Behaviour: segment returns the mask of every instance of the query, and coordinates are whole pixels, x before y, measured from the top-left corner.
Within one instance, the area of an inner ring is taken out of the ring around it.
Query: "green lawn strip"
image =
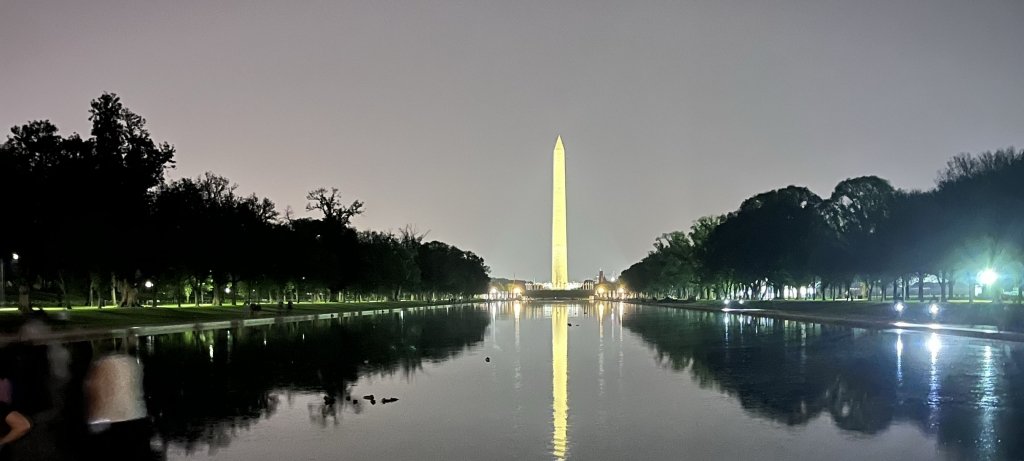
[[[466,301],[448,301],[438,302],[416,301],[402,301],[400,302],[374,302],[295,304],[291,311],[283,310],[279,312],[276,305],[264,305],[262,312],[250,313],[248,309],[241,306],[215,306],[185,307],[167,306],[139,308],[103,308],[87,307],[73,308],[69,311],[55,308],[45,310],[48,317],[52,320],[51,327],[55,329],[82,329],[123,328],[133,326],[167,325],[258,318],[271,318],[281,315],[306,315],[348,312],[352,311],[418,307],[422,306],[456,304]],[[0,332],[10,333],[18,330],[25,320],[24,316],[16,310],[8,309],[0,312]],[[67,320],[60,319],[67,314]]]

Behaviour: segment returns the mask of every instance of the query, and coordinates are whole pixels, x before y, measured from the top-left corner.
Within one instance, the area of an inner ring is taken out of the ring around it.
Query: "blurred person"
[[[12,409],[8,403],[0,403],[0,435],[0,460],[9,459],[10,455],[8,446],[20,439],[31,430],[31,423],[24,415],[19,412]]]
[[[143,396],[142,366],[136,358],[126,354],[114,354],[96,360],[91,366],[84,383],[88,423],[92,439],[89,445],[89,459],[120,460],[142,460],[156,458],[150,444],[151,431]]]
[[[13,402],[12,398],[13,394],[11,378],[14,367],[10,352],[7,348],[0,349],[0,403],[10,404]]]

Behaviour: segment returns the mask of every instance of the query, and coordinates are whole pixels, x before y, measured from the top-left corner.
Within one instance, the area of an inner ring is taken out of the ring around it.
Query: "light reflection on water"
[[[779,459],[1024,459],[1024,442],[1016,434],[1024,424],[1024,352],[1020,345],[915,332],[885,332],[727,314],[631,306],[620,303],[541,304],[513,302],[485,306],[399,311],[390,314],[246,329],[188,333],[144,338],[140,352],[145,367],[147,400],[158,437],[168,459],[332,459],[342,452],[350,459]],[[386,405],[361,399],[370,393],[401,399]],[[111,348],[109,344],[93,343],[93,349]]]
[[[552,389],[553,431],[552,438],[553,454],[556,459],[564,459],[566,455],[569,405],[568,400],[568,311],[568,307],[564,308],[560,306],[553,309],[551,314],[552,336]]]

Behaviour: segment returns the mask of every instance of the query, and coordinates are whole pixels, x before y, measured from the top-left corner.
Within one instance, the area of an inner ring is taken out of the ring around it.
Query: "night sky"
[[[658,234],[688,227],[696,217],[734,210],[746,196],[796,183],[825,196],[839,180],[874,173],[903,188],[931,188],[938,170],[953,154],[1024,145],[1024,1],[957,0],[555,1],[172,2],[0,0],[0,124],[5,128],[33,119],[50,119],[65,132],[88,133],[88,101],[106,91],[117,92],[128,107],[147,118],[154,138],[178,147],[173,179],[213,171],[237,182],[242,193],[255,192],[304,215],[304,192],[318,186],[338,186],[347,200],[365,200],[367,212],[354,221],[358,228],[397,229],[411,223],[429,236],[481,254],[497,276],[548,280],[550,273],[551,152],[556,135],[563,136],[567,158],[570,278],[580,281],[602,268],[615,275],[644,255]]]

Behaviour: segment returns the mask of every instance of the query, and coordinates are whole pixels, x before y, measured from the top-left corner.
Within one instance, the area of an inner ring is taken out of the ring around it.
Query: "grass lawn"
[[[223,306],[204,305],[199,307],[189,306],[161,305],[155,308],[118,308],[74,307],[70,311],[60,308],[49,308],[43,309],[52,321],[51,328],[60,329],[122,328],[136,326],[166,325],[231,320],[237,319],[273,317],[279,314],[276,304],[263,306],[263,311],[250,314],[248,310],[240,304],[236,306],[227,305]],[[461,302],[455,301],[432,302],[426,301],[401,301],[397,302],[302,303],[296,303],[291,311],[282,311],[282,315],[303,315],[333,313],[374,309],[387,309],[403,307],[456,304]],[[0,332],[9,333],[17,331],[26,318],[15,308],[0,309]],[[66,312],[68,316],[67,320],[59,320]]]

